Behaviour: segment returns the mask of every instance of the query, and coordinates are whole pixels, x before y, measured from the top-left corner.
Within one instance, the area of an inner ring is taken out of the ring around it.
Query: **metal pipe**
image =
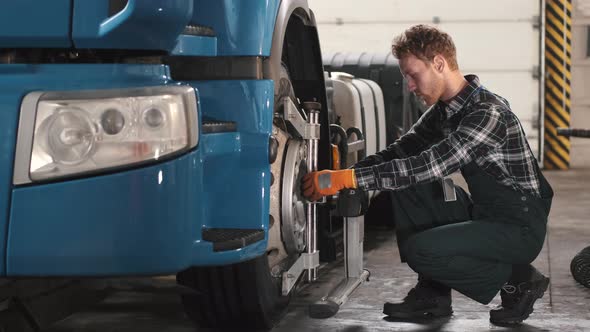
[[[309,202],[306,207],[307,221],[307,254],[314,254],[317,250],[317,206],[315,202]],[[318,138],[308,138],[307,161],[307,167],[309,172],[317,171],[318,147]],[[308,110],[308,120],[311,125],[319,125],[319,110],[311,107]],[[310,282],[317,280],[317,267],[308,269],[307,277],[307,281]],[[317,103],[308,103],[312,105]]]

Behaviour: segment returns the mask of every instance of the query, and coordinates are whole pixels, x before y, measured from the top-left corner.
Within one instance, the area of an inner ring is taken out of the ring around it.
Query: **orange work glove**
[[[356,188],[357,185],[355,173],[353,169],[347,169],[343,170],[325,170],[309,173],[304,176],[302,180],[302,185],[303,195],[312,201],[315,201],[319,199],[323,196],[334,195],[339,191],[346,188]]]

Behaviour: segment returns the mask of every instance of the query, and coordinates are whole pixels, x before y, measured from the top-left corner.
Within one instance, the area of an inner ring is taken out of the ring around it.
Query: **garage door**
[[[437,26],[451,35],[456,43],[460,68],[465,74],[472,73],[479,76],[484,86],[506,98],[521,121],[535,155],[540,157],[539,122],[541,113],[539,73],[540,53],[540,31],[539,26],[540,0],[457,0],[451,1],[429,0],[366,0],[362,2],[354,0],[308,0],[310,7],[315,13],[323,52],[389,52],[392,39],[411,25],[425,23]]]

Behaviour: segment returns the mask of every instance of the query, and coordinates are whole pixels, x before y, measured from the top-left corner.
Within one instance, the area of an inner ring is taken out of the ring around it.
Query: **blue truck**
[[[0,279],[5,280],[29,278],[68,278],[176,275],[179,284],[195,291],[182,296],[187,315],[200,326],[270,328],[287,305],[290,291],[296,280],[289,281],[285,292],[286,274],[306,253],[310,276],[317,265],[317,252],[308,233],[316,231],[305,216],[326,213],[309,208],[297,189],[301,176],[311,168],[326,169],[331,163],[325,83],[315,19],[305,0],[51,0],[22,0],[3,3],[0,15]]]

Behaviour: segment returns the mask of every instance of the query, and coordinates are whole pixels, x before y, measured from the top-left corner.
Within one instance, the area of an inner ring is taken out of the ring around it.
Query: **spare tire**
[[[572,260],[570,265],[570,269],[573,276],[575,280],[585,287],[590,288],[590,246],[580,251]]]

